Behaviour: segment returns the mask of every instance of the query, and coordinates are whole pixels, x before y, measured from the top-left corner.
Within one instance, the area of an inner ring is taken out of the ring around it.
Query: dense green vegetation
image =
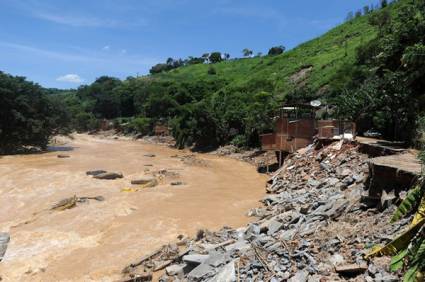
[[[68,111],[62,101],[52,97],[52,99],[46,95],[41,87],[33,83],[27,81],[21,77],[14,77],[0,72],[0,154],[14,152],[26,146],[34,146],[42,148],[46,148],[50,135],[65,131],[67,122],[71,117],[67,115]]]
[[[364,44],[357,50],[354,64],[346,64],[339,71],[330,84],[332,91],[329,100],[333,100],[338,106],[338,110],[340,114],[357,121],[360,128],[373,127],[383,133],[385,138],[412,142],[415,138],[417,122],[423,114],[424,106],[425,47],[424,43],[425,33],[425,0],[405,0],[396,2],[370,15],[368,20],[378,32],[378,36],[372,40]]]

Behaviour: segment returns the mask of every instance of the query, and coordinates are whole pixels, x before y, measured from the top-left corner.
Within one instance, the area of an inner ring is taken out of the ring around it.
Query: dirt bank
[[[190,154],[161,146],[146,144],[136,141],[107,140],[85,135],[76,135],[73,141],[56,149],[61,151],[35,155],[0,157],[0,231],[10,232],[11,240],[4,259],[0,264],[0,274],[4,281],[88,281],[93,280],[111,281],[120,278],[120,272],[124,266],[163,244],[174,240],[178,234],[194,235],[199,228],[218,229],[224,225],[235,227],[243,226],[250,220],[243,215],[251,208],[258,206],[258,199],[262,198],[266,177],[256,173],[255,168],[248,164],[234,160],[208,155],[195,155],[196,161],[182,161],[179,157]],[[120,192],[124,188],[132,188],[129,181],[165,168],[169,173],[155,188],[148,188],[136,193]],[[93,200],[78,204],[75,208],[63,211],[49,211],[50,207],[59,200],[74,195],[79,197],[102,195],[106,200],[101,202]],[[110,181],[94,179],[86,175],[86,171],[97,169],[123,172],[124,178]],[[171,181],[180,181],[186,185],[170,186]],[[57,158],[58,154],[68,154],[71,158]],[[155,157],[144,156],[155,153]]]

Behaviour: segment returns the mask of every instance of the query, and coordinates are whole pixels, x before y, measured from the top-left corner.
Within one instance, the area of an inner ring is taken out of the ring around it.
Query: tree
[[[225,60],[229,60],[230,58],[230,54],[228,53],[224,53],[223,55]]]
[[[363,7],[363,14],[366,15],[370,13],[370,7],[367,5]]]
[[[361,10],[357,10],[355,14],[355,18],[357,18],[362,16],[362,11]]]
[[[43,92],[42,88],[38,85],[28,81],[23,77],[16,77],[0,72],[0,154],[11,153],[25,146],[35,146],[44,149],[47,145],[49,139],[54,133],[58,132],[58,127],[63,125],[64,118],[62,115],[64,110],[58,98],[53,104]]]
[[[388,1],[386,0],[381,0],[381,8],[384,8],[388,6]]]
[[[222,61],[222,56],[220,52],[212,52],[209,56],[209,60],[212,64],[217,63]]]
[[[168,65],[172,65],[174,61],[174,59],[170,57],[166,60],[166,64]]]
[[[244,48],[242,52],[244,57],[248,57],[252,56],[253,52],[253,51],[247,48]]]
[[[351,11],[347,14],[346,19],[347,22],[352,20],[354,17],[354,13]]]
[[[201,64],[205,62],[205,59],[203,58],[194,57],[190,56],[187,61],[187,63],[188,65]]]
[[[269,49],[268,55],[275,56],[273,55],[278,55],[282,54],[285,50],[285,47],[282,45],[278,46],[276,46]]]
[[[87,110],[93,113],[99,118],[104,118],[109,119],[117,117],[121,115],[120,100],[118,94],[117,96],[116,88],[121,85],[121,81],[117,78],[105,76],[101,76],[93,83],[89,86],[83,87],[78,90],[77,94],[80,98],[92,101],[92,108]]]

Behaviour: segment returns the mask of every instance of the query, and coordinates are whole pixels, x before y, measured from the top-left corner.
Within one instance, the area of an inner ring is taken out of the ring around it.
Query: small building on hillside
[[[312,143],[315,137],[323,140],[330,139],[339,139],[343,138],[352,139],[355,137],[355,123],[341,120],[316,120],[316,108],[310,105],[302,105],[291,105],[285,106],[280,109],[278,114],[275,118],[275,124],[273,133],[269,133],[260,135],[263,150],[268,151],[275,151],[279,162],[281,164],[285,156],[307,146]]]

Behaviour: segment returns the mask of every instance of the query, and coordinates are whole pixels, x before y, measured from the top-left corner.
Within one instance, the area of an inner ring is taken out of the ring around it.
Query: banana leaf
[[[417,207],[423,195],[424,190],[423,192],[422,184],[420,184],[416,186],[416,187],[409,191],[408,195],[406,197],[394,213],[394,214],[391,220],[391,224],[399,220],[407,215],[413,211],[415,207]]]
[[[424,196],[418,208],[418,210],[414,217],[414,218],[412,222],[412,226],[413,226],[419,222],[423,219],[425,218],[425,196]]]
[[[392,257],[391,261],[390,270],[393,272],[395,272],[402,268],[404,263],[404,259],[408,253],[408,249],[404,249],[396,255]]]
[[[385,246],[379,248],[373,251],[364,257],[367,259],[376,256],[385,256],[383,255],[392,256],[397,254],[401,251],[407,248],[409,244],[412,239],[423,225],[425,224],[425,217],[414,225],[409,228],[406,232],[401,235]]]

